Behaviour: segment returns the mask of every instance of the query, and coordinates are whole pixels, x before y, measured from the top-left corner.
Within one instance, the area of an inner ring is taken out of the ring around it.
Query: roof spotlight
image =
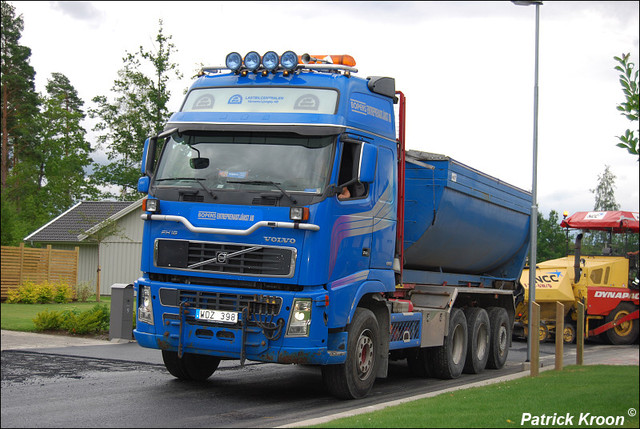
[[[263,65],[269,72],[273,71],[278,67],[279,63],[279,58],[276,52],[272,51],[267,51],[263,56],[262,61]]]
[[[247,53],[244,58],[244,64],[247,69],[252,72],[258,69],[260,65],[261,60],[260,56],[257,52],[253,51]]]
[[[281,55],[281,63],[284,68],[288,71],[292,71],[297,67],[298,63],[298,56],[292,51],[287,51]]]
[[[235,52],[232,52],[227,55],[225,63],[227,68],[228,68],[234,72],[237,72],[240,68],[242,64],[242,58],[239,53]]]

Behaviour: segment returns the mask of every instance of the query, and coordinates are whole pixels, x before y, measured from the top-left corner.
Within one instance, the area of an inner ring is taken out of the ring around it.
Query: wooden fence
[[[9,290],[17,288],[22,282],[29,281],[40,284],[45,281],[56,283],[61,281],[73,286],[77,284],[79,253],[79,247],[75,247],[74,251],[52,249],[50,244],[46,249],[26,248],[22,242],[19,247],[1,246],[1,297],[3,301],[7,298]]]

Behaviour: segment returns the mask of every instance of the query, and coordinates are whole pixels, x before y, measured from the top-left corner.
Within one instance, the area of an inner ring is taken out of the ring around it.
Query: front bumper
[[[328,333],[325,292],[322,288],[300,292],[279,291],[267,297],[256,293],[265,291],[233,288],[214,288],[191,285],[186,286],[160,282],[138,281],[135,287],[146,286],[151,287],[153,299],[153,325],[138,320],[134,335],[138,343],[143,347],[189,353],[212,355],[227,359],[234,359],[281,363],[314,364],[322,365],[343,363],[346,359],[346,332]],[[308,336],[287,336],[287,325],[296,298],[310,299],[312,303],[311,318]],[[195,318],[195,308],[205,308],[238,312],[237,323],[204,322]]]
[[[176,335],[160,335],[134,330],[134,337],[141,347],[165,350],[187,353],[203,354],[216,356],[226,359],[245,359],[254,361],[290,364],[302,364],[323,365],[345,363],[347,352],[340,350],[340,344],[346,344],[346,332],[330,336],[335,337],[331,343],[336,344],[336,350],[328,350],[328,347],[304,347],[304,345],[278,346],[279,345],[268,346],[268,340],[262,334],[259,328],[249,328],[246,336],[244,352],[242,350],[242,332],[231,333],[229,329],[218,330],[211,338],[204,338],[196,334],[192,327],[183,330],[186,340],[182,344]],[[225,332],[219,336],[218,332]],[[264,339],[260,340],[261,335]]]

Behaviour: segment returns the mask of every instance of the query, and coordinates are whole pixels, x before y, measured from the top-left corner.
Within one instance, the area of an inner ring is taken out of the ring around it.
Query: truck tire
[[[481,373],[485,368],[489,355],[490,323],[488,314],[483,308],[475,307],[467,307],[464,312],[467,320],[468,332],[467,336],[468,340],[467,353],[463,373],[476,374]]]
[[[563,330],[562,335],[564,343],[569,344],[574,343],[576,340],[576,327],[574,323],[565,321],[564,329]],[[557,331],[555,335],[558,335]]]
[[[486,367],[492,369],[499,369],[503,367],[507,359],[509,347],[509,340],[511,336],[511,327],[509,323],[509,319],[506,309],[499,307],[489,307],[488,313],[490,324],[490,337],[489,354]]]
[[[183,354],[182,358],[178,358],[178,352],[163,350],[162,355],[165,366],[169,373],[175,377],[182,380],[199,381],[203,381],[209,378],[216,370],[220,362],[220,358],[214,356],[186,353]]]
[[[611,344],[618,345],[625,345],[634,344],[638,338],[638,319],[634,319],[618,325],[606,331],[605,332],[606,338]],[[629,302],[621,302],[605,319],[605,324],[624,317],[638,309],[636,306]]]
[[[379,326],[374,313],[368,309],[359,307],[356,310],[352,321],[348,327],[347,354],[346,362],[343,364],[322,366],[322,375],[324,387],[333,395],[342,399],[355,399],[367,396],[373,385],[376,377],[378,362]]]
[[[550,332],[549,327],[546,323],[541,321],[540,323],[539,330],[539,337],[538,339],[540,343],[543,343],[549,341],[550,337]]]
[[[429,371],[434,377],[444,379],[453,379],[459,377],[464,368],[467,354],[467,322],[463,311],[454,307],[450,313],[448,334],[445,338],[442,346],[432,348],[427,356],[428,359]]]

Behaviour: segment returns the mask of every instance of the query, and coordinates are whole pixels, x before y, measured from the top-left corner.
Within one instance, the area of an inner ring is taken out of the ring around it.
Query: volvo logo
[[[267,242],[278,243],[293,244],[297,243],[295,238],[275,237],[269,237],[265,236],[264,239]]]
[[[216,261],[221,264],[226,264],[228,260],[228,253],[226,252],[220,252],[216,254]]]

